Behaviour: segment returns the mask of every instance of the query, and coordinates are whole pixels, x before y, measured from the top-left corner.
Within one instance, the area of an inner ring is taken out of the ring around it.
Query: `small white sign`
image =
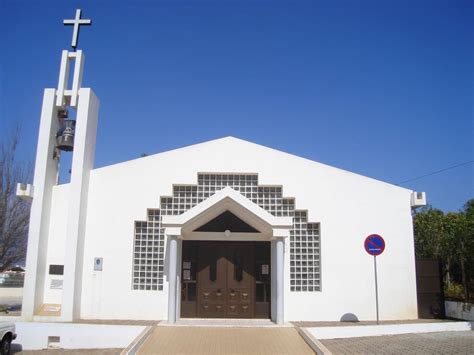
[[[185,262],[187,261],[183,262],[183,269],[191,269],[191,262]]]
[[[261,269],[262,276],[263,275],[268,275],[269,273],[269,265],[267,264],[262,264]]]
[[[51,289],[62,289],[63,287],[63,280],[59,279],[51,279],[50,288]]]
[[[183,270],[183,279],[186,280],[191,280],[191,271],[189,270]]]

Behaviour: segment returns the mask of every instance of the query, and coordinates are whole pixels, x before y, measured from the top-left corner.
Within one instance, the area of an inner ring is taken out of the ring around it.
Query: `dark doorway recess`
[[[181,305],[181,317],[186,318],[198,317],[203,318],[270,318],[271,291],[270,248],[270,242],[230,241],[183,241],[182,264]]]
[[[195,230],[199,232],[223,232],[228,230],[234,233],[259,233],[259,231],[252,227],[229,211],[225,211],[225,212]]]
[[[442,280],[441,262],[437,259],[416,259],[416,266],[417,291],[418,309],[418,317],[422,319],[445,318],[444,296]]]

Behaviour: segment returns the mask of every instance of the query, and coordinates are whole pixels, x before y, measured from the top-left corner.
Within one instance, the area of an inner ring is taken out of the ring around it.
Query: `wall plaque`
[[[51,289],[62,289],[63,287],[63,280],[59,279],[51,279],[50,288]]]

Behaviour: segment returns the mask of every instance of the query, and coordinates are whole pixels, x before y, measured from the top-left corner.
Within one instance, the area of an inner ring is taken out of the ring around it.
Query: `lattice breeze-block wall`
[[[149,209],[147,213],[147,221],[135,221],[135,231],[132,288],[136,290],[162,290],[164,277],[164,259],[165,255],[164,244],[164,230],[161,226],[161,215],[180,215],[228,185],[270,213],[275,216],[293,216],[293,228],[290,232],[290,291],[320,291],[321,285],[320,262],[320,223],[310,223],[307,219],[307,211],[295,210],[295,199],[283,197],[281,186],[258,186],[258,174],[205,174],[199,173],[197,185],[173,185],[173,195],[168,197],[161,197],[160,204],[160,209]]]

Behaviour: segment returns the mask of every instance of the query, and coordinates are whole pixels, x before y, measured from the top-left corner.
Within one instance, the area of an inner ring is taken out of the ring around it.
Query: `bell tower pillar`
[[[80,88],[78,94],[77,120],[69,194],[66,242],[62,307],[61,317],[63,321],[69,321],[80,318],[80,310],[82,285],[83,263],[85,224],[86,220],[90,172],[93,168],[95,153],[96,135],[99,105],[99,101],[91,88]]]
[[[43,303],[46,268],[46,262],[51,204],[53,186],[57,184],[58,170],[58,162],[54,156],[56,143],[55,135],[59,128],[59,123],[57,119],[57,108],[55,104],[56,89],[45,89],[43,99],[35,164],[33,186],[28,189],[30,193],[29,198],[33,198],[31,206],[26,261],[26,269],[22,307],[22,317],[26,320],[33,320],[34,313]]]
[[[58,89],[45,89],[41,117],[35,165],[33,186],[27,186],[28,196],[24,192],[17,194],[33,199],[31,208],[22,313],[23,320],[34,320],[44,303],[45,279],[47,272],[47,257],[49,237],[49,227],[55,223],[51,210],[54,186],[59,184],[59,163],[62,152],[72,152],[71,173],[67,198],[67,215],[65,239],[64,275],[62,289],[61,309],[52,321],[70,321],[80,317],[84,240],[90,172],[93,168],[95,153],[96,134],[99,108],[99,101],[92,89],[81,87],[85,55],[81,50],[76,50],[79,25],[90,24],[90,20],[80,19],[81,10],[76,10],[76,19],[63,21],[65,25],[74,24],[74,31],[72,45],[73,51],[62,50]],[[69,83],[69,69],[74,63],[74,70],[71,83]],[[70,110],[76,112],[76,119],[68,119]]]

